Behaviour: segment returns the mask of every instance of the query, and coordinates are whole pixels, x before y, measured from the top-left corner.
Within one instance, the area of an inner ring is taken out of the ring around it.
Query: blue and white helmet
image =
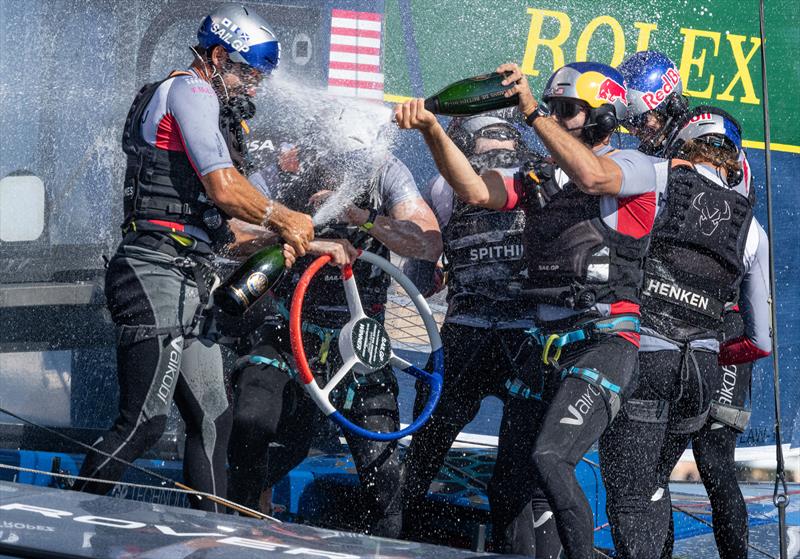
[[[634,54],[624,61],[618,68],[619,72],[624,76],[628,90],[628,118],[636,118],[650,111],[656,110],[676,119],[680,114],[670,114],[669,108],[671,98],[681,98],[683,89],[679,70],[673,61],[665,55],[656,51],[641,51]],[[681,111],[686,111],[685,103],[680,107],[675,107]],[[673,109],[672,113],[679,112]]]
[[[219,6],[203,20],[197,33],[199,45],[205,49],[209,49],[216,45],[222,46],[226,51],[233,62],[247,65],[265,74],[269,74],[278,66],[280,58],[280,45],[275,35],[270,29],[266,21],[259,15],[239,4],[227,3]]]
[[[728,113],[716,107],[708,106],[698,106],[687,114],[677,126],[675,132],[668,142],[670,153],[674,154],[678,152],[686,142],[693,139],[701,140],[715,146],[727,149],[738,156],[742,148],[741,128],[737,121]]]

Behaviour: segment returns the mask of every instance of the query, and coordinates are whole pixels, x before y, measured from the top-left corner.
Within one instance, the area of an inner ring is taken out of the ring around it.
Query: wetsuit
[[[593,556],[593,523],[591,509],[574,475],[576,464],[601,435],[632,388],[637,372],[639,287],[644,256],[655,215],[657,187],[665,181],[667,162],[632,150],[613,151],[605,146],[594,153],[610,157],[621,168],[623,179],[618,196],[590,196],[580,191],[560,169],[538,167],[533,174],[541,179],[538,185],[530,183],[527,166],[507,183],[508,209],[521,205],[526,213],[525,249],[530,286],[524,294],[537,304],[534,316],[537,327],[530,332],[530,342],[519,358],[519,376],[511,382],[500,434],[498,456],[489,494],[492,514],[492,539],[497,550],[514,550],[514,537],[524,519],[522,514],[536,487],[542,488],[555,517],[558,532],[567,557],[585,559]]]
[[[749,211],[749,203],[723,186],[722,179],[710,168],[698,164],[695,171],[684,171],[688,186],[676,189],[672,181],[664,198],[645,277],[646,301],[643,311],[644,326],[641,344],[639,385],[620,415],[600,441],[601,464],[607,491],[607,507],[616,549],[620,557],[658,557],[666,542],[671,516],[668,482],[670,474],[693,435],[706,425],[713,392],[723,390],[718,362],[719,342],[724,304],[738,296],[743,315],[750,324],[747,341],[733,340],[727,343],[723,352],[744,356],[740,346],[753,346],[768,352],[769,345],[767,301],[769,297],[767,266],[768,251],[765,233]],[[709,243],[708,260],[701,264],[698,256],[682,251],[697,250],[685,240],[693,235],[692,243]],[[693,287],[703,275],[687,276],[697,266],[719,276],[705,281],[706,288]],[[712,258],[720,262],[726,257],[730,264],[722,274],[710,263]],[[732,239],[735,248],[725,243],[716,245],[717,239]],[[693,223],[688,233],[674,224]],[[712,185],[706,186],[691,175],[700,175]],[[678,254],[681,270],[671,261]],[[669,286],[663,278],[672,278]],[[690,202],[682,205],[683,196]]]
[[[524,278],[523,242],[524,214],[522,210],[501,212],[467,205],[460,201],[442,176],[438,174],[431,182],[424,195],[436,216],[443,236],[445,267],[448,279],[448,310],[440,332],[445,356],[445,366],[443,391],[436,409],[424,427],[414,435],[405,458],[404,502],[407,512],[405,519],[412,533],[411,522],[428,530],[435,525],[435,519],[423,517],[421,504],[433,479],[444,462],[448,451],[461,431],[476,415],[484,398],[492,395],[504,401],[507,393],[506,382],[513,376],[515,355],[526,339],[524,331],[534,325],[524,307],[524,299],[519,294]],[[494,150],[470,159],[474,167],[503,168],[513,172],[520,166],[514,151]],[[554,522],[545,520],[536,530],[539,557],[557,557],[561,547],[556,532]],[[409,260],[404,271],[411,277],[419,277],[423,285],[433,277],[433,263]],[[427,385],[418,381],[414,415],[419,413],[427,400]],[[516,535],[533,550],[533,521],[524,524],[527,533]],[[542,495],[535,503],[545,509],[537,512],[537,519],[548,510]]]
[[[229,452],[231,471],[230,497],[236,501],[256,507],[261,490],[277,481],[306,457],[319,424],[327,421],[298,383],[289,379],[295,371],[284,318],[279,317],[269,321],[251,336],[252,344],[246,353],[267,358],[269,364],[244,364],[235,372],[234,427]],[[367,440],[344,431],[363,489],[361,530],[379,536],[396,537],[401,529],[400,477],[401,470],[396,443]],[[339,271],[328,266],[320,272],[310,286],[304,302],[303,319],[308,328],[303,337],[307,355],[317,356],[309,361],[322,386],[341,364],[336,335],[349,318]],[[388,367],[365,376],[348,375],[332,395],[333,403],[348,419],[370,430],[389,432],[399,430],[398,387],[392,370]],[[372,206],[380,215],[388,215],[394,205],[420,196],[409,170],[397,159],[390,156],[365,196],[355,202],[362,207]],[[356,261],[354,272],[365,311],[381,321],[389,282],[388,276],[362,261]],[[262,177],[252,177],[253,183],[269,192],[275,190],[276,197],[290,206],[304,203],[315,190],[307,190],[299,197],[296,183],[292,189],[264,181],[262,176],[278,176],[274,173],[261,173]],[[311,259],[302,259],[292,268],[292,277],[286,278],[277,295],[287,308],[293,287]],[[365,248],[388,258],[388,249],[370,237]],[[281,445],[281,465],[271,464],[270,442]],[[352,227],[341,233],[352,238]],[[308,189],[318,185],[309,181]]]
[[[226,496],[225,454],[231,423],[219,347],[200,334],[200,312],[208,300],[208,288],[214,277],[209,265],[215,245],[230,240],[226,216],[206,197],[200,177],[243,160],[241,121],[231,117],[229,107],[222,108],[211,85],[192,71],[174,74],[162,82],[145,86],[136,97],[126,122],[122,146],[129,158],[124,189],[125,220],[123,226],[124,237],[107,269],[105,291],[108,307],[118,329],[117,358],[120,393],[119,414],[112,427],[93,445],[99,450],[130,462],[137,459],[162,436],[173,397],[186,424],[184,482],[196,490]],[[98,453],[89,452],[79,475],[115,481],[123,476],[125,465]],[[111,484],[78,482],[76,489],[104,495],[111,488]],[[193,506],[213,511],[218,507],[207,499],[191,500]]]

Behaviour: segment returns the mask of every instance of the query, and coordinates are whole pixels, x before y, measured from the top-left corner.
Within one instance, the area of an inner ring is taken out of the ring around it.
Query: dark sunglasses
[[[575,101],[565,100],[552,100],[548,102],[552,114],[562,119],[567,119],[575,117],[584,108],[581,104]]]

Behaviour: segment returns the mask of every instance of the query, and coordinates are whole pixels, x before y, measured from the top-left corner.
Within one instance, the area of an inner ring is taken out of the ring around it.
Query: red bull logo
[[[605,100],[613,104],[615,101],[620,100],[627,105],[627,91],[625,87],[614,80],[610,78],[606,78],[600,85],[596,97],[601,100]]]
[[[689,122],[690,124],[692,123],[696,123],[702,121],[709,121],[713,118],[711,113],[701,113],[703,114],[696,115],[691,118]]]
[[[662,83],[661,87],[654,92],[647,92],[642,95],[642,99],[649,111],[657,108],[675,89],[680,83],[680,75],[677,69],[673,67],[668,69],[666,73],[661,77]]]

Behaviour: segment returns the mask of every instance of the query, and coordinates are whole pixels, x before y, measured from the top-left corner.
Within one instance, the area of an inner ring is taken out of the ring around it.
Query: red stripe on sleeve
[[[655,218],[656,212],[656,192],[648,192],[648,193],[636,195],[628,197],[617,198],[617,232],[636,238],[643,237],[651,232]]]
[[[184,151],[184,146],[180,131],[179,125],[172,114],[166,114],[159,122],[156,133],[155,147],[161,149],[169,151]]]

